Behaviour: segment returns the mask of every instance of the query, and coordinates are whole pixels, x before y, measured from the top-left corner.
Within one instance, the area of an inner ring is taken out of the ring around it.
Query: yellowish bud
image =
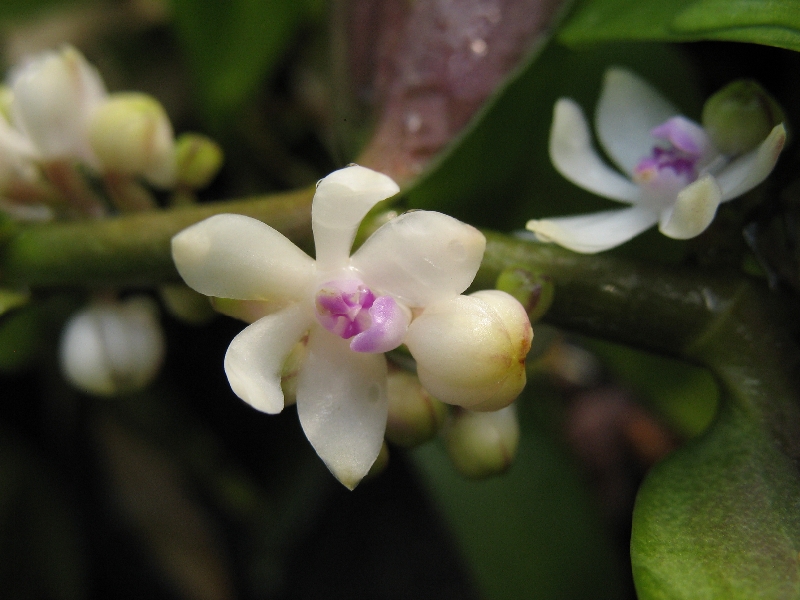
[[[395,444],[405,447],[417,446],[433,438],[443,423],[448,411],[445,405],[431,396],[422,386],[417,376],[409,372],[397,369],[389,371],[387,389],[389,406],[386,433],[386,439]]]
[[[211,139],[203,135],[192,133],[184,133],[177,138],[175,149],[175,158],[178,184],[194,189],[204,188],[217,174],[223,163],[223,153],[219,145]]]
[[[516,408],[513,404],[495,412],[474,412],[467,410],[458,410],[444,428],[444,435],[448,454],[455,468],[463,475],[470,478],[482,478],[504,473],[511,465],[516,455],[519,441],[519,426],[516,412]]]
[[[406,338],[406,344],[417,363],[417,372],[424,388],[441,401],[474,410],[491,411],[507,406],[519,395],[526,382],[525,358],[530,348],[533,332],[525,310],[520,303],[507,293],[496,290],[486,290],[467,296],[458,296],[427,307],[410,325]]]
[[[95,110],[89,123],[89,137],[92,148],[105,171],[142,177],[154,186],[168,188],[175,184],[175,162],[173,129],[165,110],[157,100],[143,93],[120,93],[112,95]]]
[[[215,316],[215,312],[207,296],[202,295],[184,284],[168,284],[159,287],[159,295],[165,307],[170,314],[180,320],[190,324],[198,325],[207,323]]]

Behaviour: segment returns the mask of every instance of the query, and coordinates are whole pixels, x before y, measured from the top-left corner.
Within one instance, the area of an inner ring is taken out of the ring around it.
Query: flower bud
[[[178,137],[175,147],[175,158],[178,184],[194,189],[200,189],[205,187],[214,177],[218,173],[223,161],[223,153],[219,145],[211,139],[203,135],[192,133],[185,133]]]
[[[68,46],[57,52],[45,52],[31,59],[11,73],[10,80],[13,95],[11,107],[12,123],[29,138],[44,159],[71,159],[80,160],[96,168],[96,160],[89,145],[86,127],[91,114],[107,95],[102,79],[97,72],[76,49]]]
[[[405,342],[416,361],[419,379],[426,390],[441,401],[480,411],[496,410],[510,404],[520,393],[526,383],[525,360],[533,335],[529,319],[522,305],[507,293],[496,290],[486,290],[467,296],[457,296],[427,307],[409,326]]]
[[[67,379],[78,388],[95,395],[108,396],[137,390],[146,386],[155,376],[163,360],[165,344],[155,305],[148,297],[135,297],[123,302],[95,304],[78,312],[69,319],[62,334],[60,349],[61,368]]]
[[[166,309],[171,315],[184,322],[196,325],[204,324],[210,321],[216,314],[207,296],[202,295],[184,284],[167,284],[159,288],[159,296]]]
[[[6,85],[0,83],[0,118],[7,123],[10,123],[11,117],[11,107],[13,94],[10,88]]]
[[[710,97],[704,105],[702,115],[702,124],[717,149],[724,154],[737,155],[747,152],[757,147],[777,124],[785,121],[784,113],[776,101],[754,80],[738,80],[729,84]]]
[[[444,435],[448,454],[455,468],[463,475],[470,478],[482,478],[504,473],[511,465],[516,455],[519,439],[519,426],[516,409],[514,404],[493,412],[474,412],[467,410],[458,410],[444,428]]]
[[[165,110],[157,100],[143,93],[119,93],[111,96],[96,109],[89,124],[89,136],[92,148],[105,171],[142,177],[154,186],[168,188],[175,183],[175,145],[172,127]]]
[[[554,296],[554,287],[552,278],[546,275],[531,272],[521,267],[511,267],[501,272],[496,283],[496,288],[511,295],[522,304],[532,322],[536,322],[545,314],[552,304]]]
[[[445,405],[431,396],[422,386],[417,376],[406,371],[395,369],[388,372],[387,391],[389,404],[386,437],[388,441],[403,447],[415,447],[433,438],[443,423],[448,411]]]

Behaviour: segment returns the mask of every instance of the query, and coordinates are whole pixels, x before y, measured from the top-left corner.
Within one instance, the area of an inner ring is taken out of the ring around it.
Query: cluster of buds
[[[334,475],[351,490],[367,474],[384,447],[384,437],[404,445],[415,444],[434,434],[444,419],[443,403],[485,415],[508,407],[525,387],[525,358],[532,341],[532,329],[525,308],[507,292],[492,290],[463,295],[475,277],[487,242],[479,230],[438,212],[411,211],[382,224],[351,257],[350,251],[360,223],[372,207],[400,191],[388,176],[353,164],[319,181],[311,210],[317,260],[313,260],[277,231],[255,219],[238,215],[217,215],[190,227],[172,238],[173,258],[184,281],[197,292],[217,298],[216,307],[253,323],[232,340],[223,365],[234,393],[257,409],[269,413],[281,412],[292,394],[305,435]],[[403,346],[411,353],[417,372],[413,377],[390,372],[384,354]]]
[[[97,70],[74,48],[66,47],[58,51],[51,51],[32,57],[11,71],[0,96],[0,209],[17,218],[51,217],[96,218],[114,211],[140,210],[155,207],[155,201],[144,184],[163,190],[195,189],[206,184],[221,166],[222,155],[218,146],[208,138],[188,133],[176,139],[167,113],[157,100],[143,93],[109,93]],[[100,179],[107,196],[98,195],[89,179]]]
[[[29,58],[10,72],[5,85],[0,86],[0,213],[18,220],[51,219],[97,219],[114,213],[152,209],[157,206],[153,190],[169,190],[182,201],[208,183],[222,165],[222,150],[211,140],[198,134],[185,134],[176,138],[166,111],[156,99],[139,92],[109,93],[98,71],[74,48],[67,46],[58,51],[49,51]],[[96,395],[111,395],[142,388],[154,378],[162,361],[164,343],[155,305],[141,298],[125,302],[118,300],[115,293],[106,291],[69,320],[62,334],[60,363],[66,378],[78,388]],[[177,304],[186,311],[188,287],[184,292],[172,288],[164,291],[167,307]]]

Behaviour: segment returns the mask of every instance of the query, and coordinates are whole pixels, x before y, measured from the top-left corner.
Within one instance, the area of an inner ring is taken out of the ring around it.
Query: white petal
[[[280,384],[283,365],[294,346],[313,323],[313,317],[306,308],[299,304],[295,304],[277,313],[262,318],[246,328],[233,339],[225,355],[224,368],[232,389],[237,396],[258,410],[272,414],[278,413],[284,408],[284,397]]]
[[[213,216],[178,233],[172,240],[172,255],[179,273],[189,286],[204,295],[243,300],[263,300],[278,303],[299,299],[312,294],[310,287],[314,270],[313,260],[275,229],[255,219],[242,215],[225,214]]]
[[[534,232],[541,241],[553,242],[576,252],[591,254],[610,249],[626,242],[658,222],[658,213],[644,207],[635,206],[627,209],[607,211],[585,215],[530,221],[525,225],[527,229]]]
[[[471,284],[480,265],[486,245],[485,237],[475,228],[444,214],[428,211],[413,211],[402,215],[390,221],[377,230],[352,257],[351,264],[360,274],[367,285],[385,294],[391,294],[410,306],[424,306],[438,300],[460,294]]]
[[[760,183],[770,174],[776,163],[786,141],[786,131],[782,123],[773,128],[769,135],[757,148],[733,161],[716,177],[722,192],[722,202],[728,201],[745,193]]]
[[[355,235],[361,221],[375,204],[398,193],[400,189],[393,180],[385,175],[364,167],[353,165],[332,173],[318,183],[312,206],[312,219],[318,270],[325,271],[346,266]]]
[[[629,71],[614,67],[606,72],[603,87],[596,111],[595,124],[600,143],[605,151],[625,173],[632,174],[635,166],[643,157],[651,153],[655,141],[649,132],[672,117],[680,114],[678,110],[658,92],[647,83]]]
[[[712,175],[707,175],[689,185],[679,193],[673,206],[663,212],[660,219],[659,230],[665,235],[674,239],[688,239],[696,236],[703,232],[710,224],[714,217],[722,196],[720,189]]]
[[[633,203],[639,196],[639,187],[606,165],[599,157],[592,146],[589,129],[582,111],[574,101],[567,99],[560,99],[555,106],[549,142],[550,159],[555,167],[563,176],[582,188],[606,198]]]
[[[301,368],[297,384],[297,410],[304,432],[317,453],[340,482],[352,490],[366,474],[377,457],[383,442],[388,410],[387,383],[387,366],[383,355],[351,352],[346,341],[318,327],[314,327],[310,334],[307,359]]]

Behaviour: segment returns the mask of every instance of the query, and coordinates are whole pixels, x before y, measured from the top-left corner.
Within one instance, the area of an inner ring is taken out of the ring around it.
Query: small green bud
[[[219,145],[211,139],[203,135],[194,133],[184,133],[176,139],[175,154],[178,184],[193,189],[199,189],[205,187],[217,174],[223,163],[223,152]]]
[[[496,281],[496,289],[503,291],[511,295],[523,305],[532,323],[538,321],[549,309],[552,304],[554,296],[554,285],[551,277],[540,273],[535,273],[521,267],[509,267],[501,272]]]
[[[289,406],[296,403],[296,397],[298,378],[300,369],[308,353],[307,351],[308,337],[305,336],[295,344],[284,362],[281,373],[281,388],[284,394],[284,405]]]
[[[165,188],[173,187],[175,179],[174,137],[172,127],[165,110],[157,100],[143,93],[118,93],[111,96],[96,109],[89,124],[89,137],[92,149],[105,171],[143,177],[154,186]]]
[[[775,126],[785,121],[784,112],[772,96],[753,80],[738,80],[729,84],[710,97],[705,103],[702,113],[702,124],[717,149],[724,154],[739,155],[756,148],[768,135]]]
[[[6,85],[0,84],[0,118],[3,118],[5,121],[10,122],[11,107],[13,95],[11,88]]]
[[[405,447],[415,447],[433,438],[443,423],[447,414],[447,409],[445,405],[431,396],[422,386],[417,376],[409,372],[397,369],[389,372],[387,383],[388,400],[389,404],[386,434],[386,439],[395,444]]]
[[[166,309],[171,315],[184,322],[195,325],[207,324],[216,314],[208,297],[197,292],[184,284],[166,284],[159,288],[159,296]]]
[[[384,441],[377,457],[367,473],[365,477],[368,478],[372,478],[382,473],[388,466],[390,456],[389,449],[386,443]]]
[[[478,479],[501,474],[508,470],[516,456],[519,440],[519,425],[516,412],[516,408],[513,404],[494,412],[473,412],[468,410],[458,409],[444,427],[444,435],[448,454],[456,470],[466,477]]]

